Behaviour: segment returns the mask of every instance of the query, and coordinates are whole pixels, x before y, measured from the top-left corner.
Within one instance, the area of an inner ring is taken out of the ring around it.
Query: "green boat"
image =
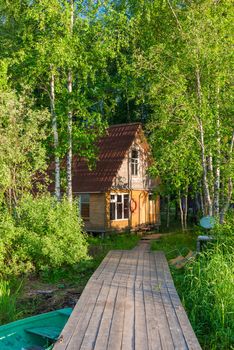
[[[67,308],[58,310],[30,317],[7,324],[0,327],[0,350],[49,350],[53,348],[53,345],[58,338],[68,319],[72,311],[72,308]]]

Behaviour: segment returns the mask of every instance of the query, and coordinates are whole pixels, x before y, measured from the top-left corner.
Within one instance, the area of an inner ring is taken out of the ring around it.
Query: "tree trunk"
[[[220,213],[220,224],[223,224],[224,223],[225,215],[229,208],[230,202],[232,197],[233,187],[232,180],[233,179],[229,178],[228,183],[228,193],[226,199],[226,200]]]
[[[210,194],[212,205],[212,211],[213,209],[214,192],[214,175],[213,158],[212,153],[210,153],[208,157],[208,182],[210,185]]]
[[[220,123],[219,114],[217,117],[217,159],[215,172],[214,189],[214,201],[213,199],[214,207],[214,216],[218,216],[219,215],[220,207],[220,159],[221,155],[220,138]]]
[[[69,202],[72,203],[72,112],[71,109],[68,113],[68,130],[67,128],[68,136],[68,144],[67,163],[67,197]],[[71,13],[70,22],[70,31],[71,37],[73,32],[74,18],[74,0],[69,0]],[[72,73],[71,69],[69,69],[68,74],[68,91],[70,95],[72,92]]]
[[[205,216],[205,210],[204,205],[203,192],[201,187],[200,194],[200,203],[201,207],[202,215]]]
[[[184,197],[184,207],[181,209],[183,209],[184,221],[183,219],[185,231],[187,228],[187,224],[188,208],[188,188],[186,188],[186,193]]]
[[[55,110],[55,77],[53,71],[52,72],[53,67],[51,67],[51,71],[50,90],[50,103],[51,107],[52,127],[54,139],[54,143],[55,161],[55,195],[58,201],[59,201],[61,196],[60,189],[60,159],[58,155],[57,155],[59,143],[58,133],[57,118]]]
[[[232,196],[233,191],[232,174],[229,175],[228,184],[228,190],[226,198],[224,201],[222,209],[220,213],[220,223],[222,224],[224,221],[225,215],[229,208],[230,203]],[[229,163],[231,167],[233,155],[234,141],[234,130],[233,132],[230,146],[229,155],[230,153],[229,159]],[[231,173],[231,168],[230,171]],[[225,192],[225,189],[224,190]]]
[[[170,195],[168,195],[167,198],[167,228],[171,227],[170,226]]]
[[[183,232],[184,230],[184,217],[183,213],[182,200],[180,193],[179,191],[179,194],[178,199],[180,211],[181,225]]]
[[[72,202],[72,111],[69,111],[68,114],[68,131],[67,129],[68,135],[68,144],[67,163],[67,197],[70,203]],[[71,71],[69,71],[68,78],[68,90],[70,94],[72,91],[72,76]]]
[[[207,166],[205,150],[204,132],[203,125],[201,117],[199,117],[198,120],[200,135],[201,156],[202,165],[203,173],[203,182],[206,210],[207,214],[211,216],[212,214],[212,202],[211,200],[209,186],[207,172]],[[196,72],[197,84],[197,91],[200,109],[200,113],[201,112],[202,106],[202,95],[201,90],[200,73],[198,68]]]
[[[205,199],[204,197],[206,209],[206,213],[211,216],[212,214],[212,203],[210,195],[208,180],[207,171],[207,167],[205,153],[205,152],[204,133],[202,121],[200,119],[200,132],[201,150],[202,161],[203,175],[203,181],[204,193]]]

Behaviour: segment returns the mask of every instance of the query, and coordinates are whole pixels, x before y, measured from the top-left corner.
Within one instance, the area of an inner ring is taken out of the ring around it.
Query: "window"
[[[138,150],[132,150],[131,161],[131,169],[132,175],[136,176],[137,174],[138,176],[138,172],[139,158],[139,154]]]
[[[111,194],[110,203],[110,220],[117,220],[128,219],[129,217],[129,195],[127,194]]]
[[[80,197],[80,211],[81,217],[85,220],[89,220],[90,214],[90,195],[88,194],[81,194]]]

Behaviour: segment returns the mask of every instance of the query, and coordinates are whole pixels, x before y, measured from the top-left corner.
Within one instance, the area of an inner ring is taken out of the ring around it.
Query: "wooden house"
[[[73,163],[73,195],[79,197],[81,215],[85,223],[86,230],[92,232],[104,232],[118,230],[134,229],[141,226],[152,225],[159,225],[160,217],[160,203],[159,196],[155,197],[152,192],[153,188],[157,183],[148,177],[147,170],[150,160],[150,149],[140,124],[138,123],[115,125],[109,127],[106,136],[102,137],[98,144],[99,150],[99,157],[94,171],[89,170],[85,161],[78,161]]]

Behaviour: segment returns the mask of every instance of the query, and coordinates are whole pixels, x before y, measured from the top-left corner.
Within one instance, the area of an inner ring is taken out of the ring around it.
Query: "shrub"
[[[22,273],[26,273],[33,270],[33,264],[30,257],[26,253],[26,247],[23,243],[23,237],[28,234],[27,230],[21,228],[16,226],[14,219],[7,211],[3,211],[5,212],[1,212],[0,219],[0,276],[15,275],[19,275]]]
[[[33,270],[37,272],[46,269],[56,268],[62,266],[75,264],[81,260],[87,258],[87,244],[85,235],[83,232],[83,227],[82,222],[78,215],[75,204],[71,209],[70,204],[65,200],[58,204],[53,197],[46,195],[36,198],[30,196],[24,197],[18,205],[13,218],[9,213],[3,213],[0,222],[0,273],[3,275],[11,274],[18,275],[22,273],[26,273]]]

